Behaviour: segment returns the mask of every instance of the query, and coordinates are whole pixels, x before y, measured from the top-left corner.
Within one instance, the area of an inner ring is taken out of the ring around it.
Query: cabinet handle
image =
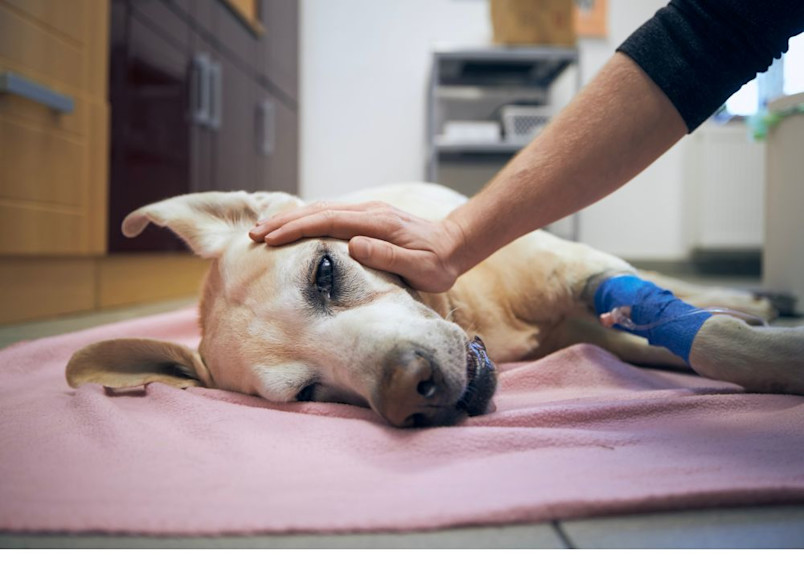
[[[211,97],[209,127],[216,130],[219,129],[222,123],[223,95],[222,68],[221,63],[210,63],[210,95]]]
[[[194,56],[191,69],[190,101],[191,115],[192,122],[196,124],[206,126],[210,124],[210,97],[211,61],[209,56],[205,53],[201,53]]]
[[[0,94],[13,94],[41,104],[57,112],[67,114],[72,113],[74,106],[73,98],[30,80],[22,76],[12,72],[0,72]]]
[[[258,148],[260,153],[267,156],[272,154],[275,146],[276,128],[276,109],[274,103],[270,100],[266,99],[258,104],[258,111],[260,115],[260,138],[258,144]]]

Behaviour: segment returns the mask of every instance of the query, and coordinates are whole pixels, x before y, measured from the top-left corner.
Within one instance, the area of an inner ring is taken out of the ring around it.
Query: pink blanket
[[[0,352],[0,531],[90,531],[178,535],[304,531],[356,531],[428,529],[459,525],[528,522],[660,509],[804,501],[804,397],[744,394],[740,388],[687,375],[633,368],[594,346],[579,345],[536,362],[504,366],[495,414],[472,419],[458,427],[417,430],[393,430],[368,410],[351,406],[318,404],[275,405],[258,398],[209,389],[177,390],[155,383],[141,393],[110,396],[95,384],[72,391],[62,376],[70,353],[84,344],[111,337],[140,336],[169,339],[195,346],[198,340],[195,311],[186,310],[12,346]]]

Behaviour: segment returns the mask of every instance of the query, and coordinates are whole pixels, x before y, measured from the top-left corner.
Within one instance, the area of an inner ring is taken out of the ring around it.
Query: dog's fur
[[[126,236],[136,236],[151,222],[175,231],[199,256],[212,260],[200,305],[202,337],[198,352],[176,344],[144,339],[111,340],[87,346],[74,355],[66,371],[69,384],[98,383],[108,387],[130,387],[157,381],[180,387],[200,385],[259,395],[271,401],[316,400],[369,406],[396,427],[453,424],[466,415],[486,412],[494,387],[494,374],[483,353],[470,339],[477,334],[485,341],[489,357],[498,362],[538,358],[572,344],[586,341],[603,347],[628,362],[656,366],[686,368],[684,362],[664,348],[649,346],[644,339],[601,325],[589,306],[590,285],[602,275],[635,271],[629,264],[609,254],[538,231],[516,240],[461,277],[447,294],[429,294],[413,291],[395,276],[363,267],[349,257],[346,242],[330,239],[308,239],[277,248],[251,242],[247,233],[257,220],[304,204],[300,199],[281,193],[209,192],[176,197],[135,210],[122,224]],[[732,317],[714,316],[704,324],[693,344],[689,363],[699,374],[744,385],[748,390],[804,393],[804,333],[799,329],[754,328]],[[405,184],[357,192],[348,198],[353,201],[379,200],[430,219],[439,219],[465,200],[461,195],[433,184]],[[724,289],[706,289],[644,272],[638,272],[693,305],[730,307],[769,319],[774,313],[769,303],[745,293]]]

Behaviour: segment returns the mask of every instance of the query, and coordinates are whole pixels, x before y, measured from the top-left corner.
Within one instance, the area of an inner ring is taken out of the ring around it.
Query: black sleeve
[[[665,93],[684,119],[690,133],[712,114],[735,92],[758,73],[765,70],[788,49],[788,39],[804,31],[804,0],[671,0],[668,5],[657,12],[655,16],[635,31],[617,50],[632,58]]]

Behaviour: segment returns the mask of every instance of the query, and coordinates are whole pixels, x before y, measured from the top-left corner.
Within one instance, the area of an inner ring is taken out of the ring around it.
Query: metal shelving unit
[[[477,192],[512,157],[529,142],[529,138],[511,136],[503,125],[503,113],[512,106],[530,108],[549,114],[553,109],[552,91],[558,79],[568,67],[576,67],[574,91],[580,88],[579,51],[575,48],[544,46],[513,47],[488,46],[475,48],[437,49],[433,52],[428,92],[426,178],[430,181],[447,185],[469,196]],[[495,138],[466,138],[450,133],[450,126],[467,123],[484,125],[487,133],[494,123],[499,124],[499,136]],[[577,217],[572,217],[553,230],[566,238],[577,239]]]

